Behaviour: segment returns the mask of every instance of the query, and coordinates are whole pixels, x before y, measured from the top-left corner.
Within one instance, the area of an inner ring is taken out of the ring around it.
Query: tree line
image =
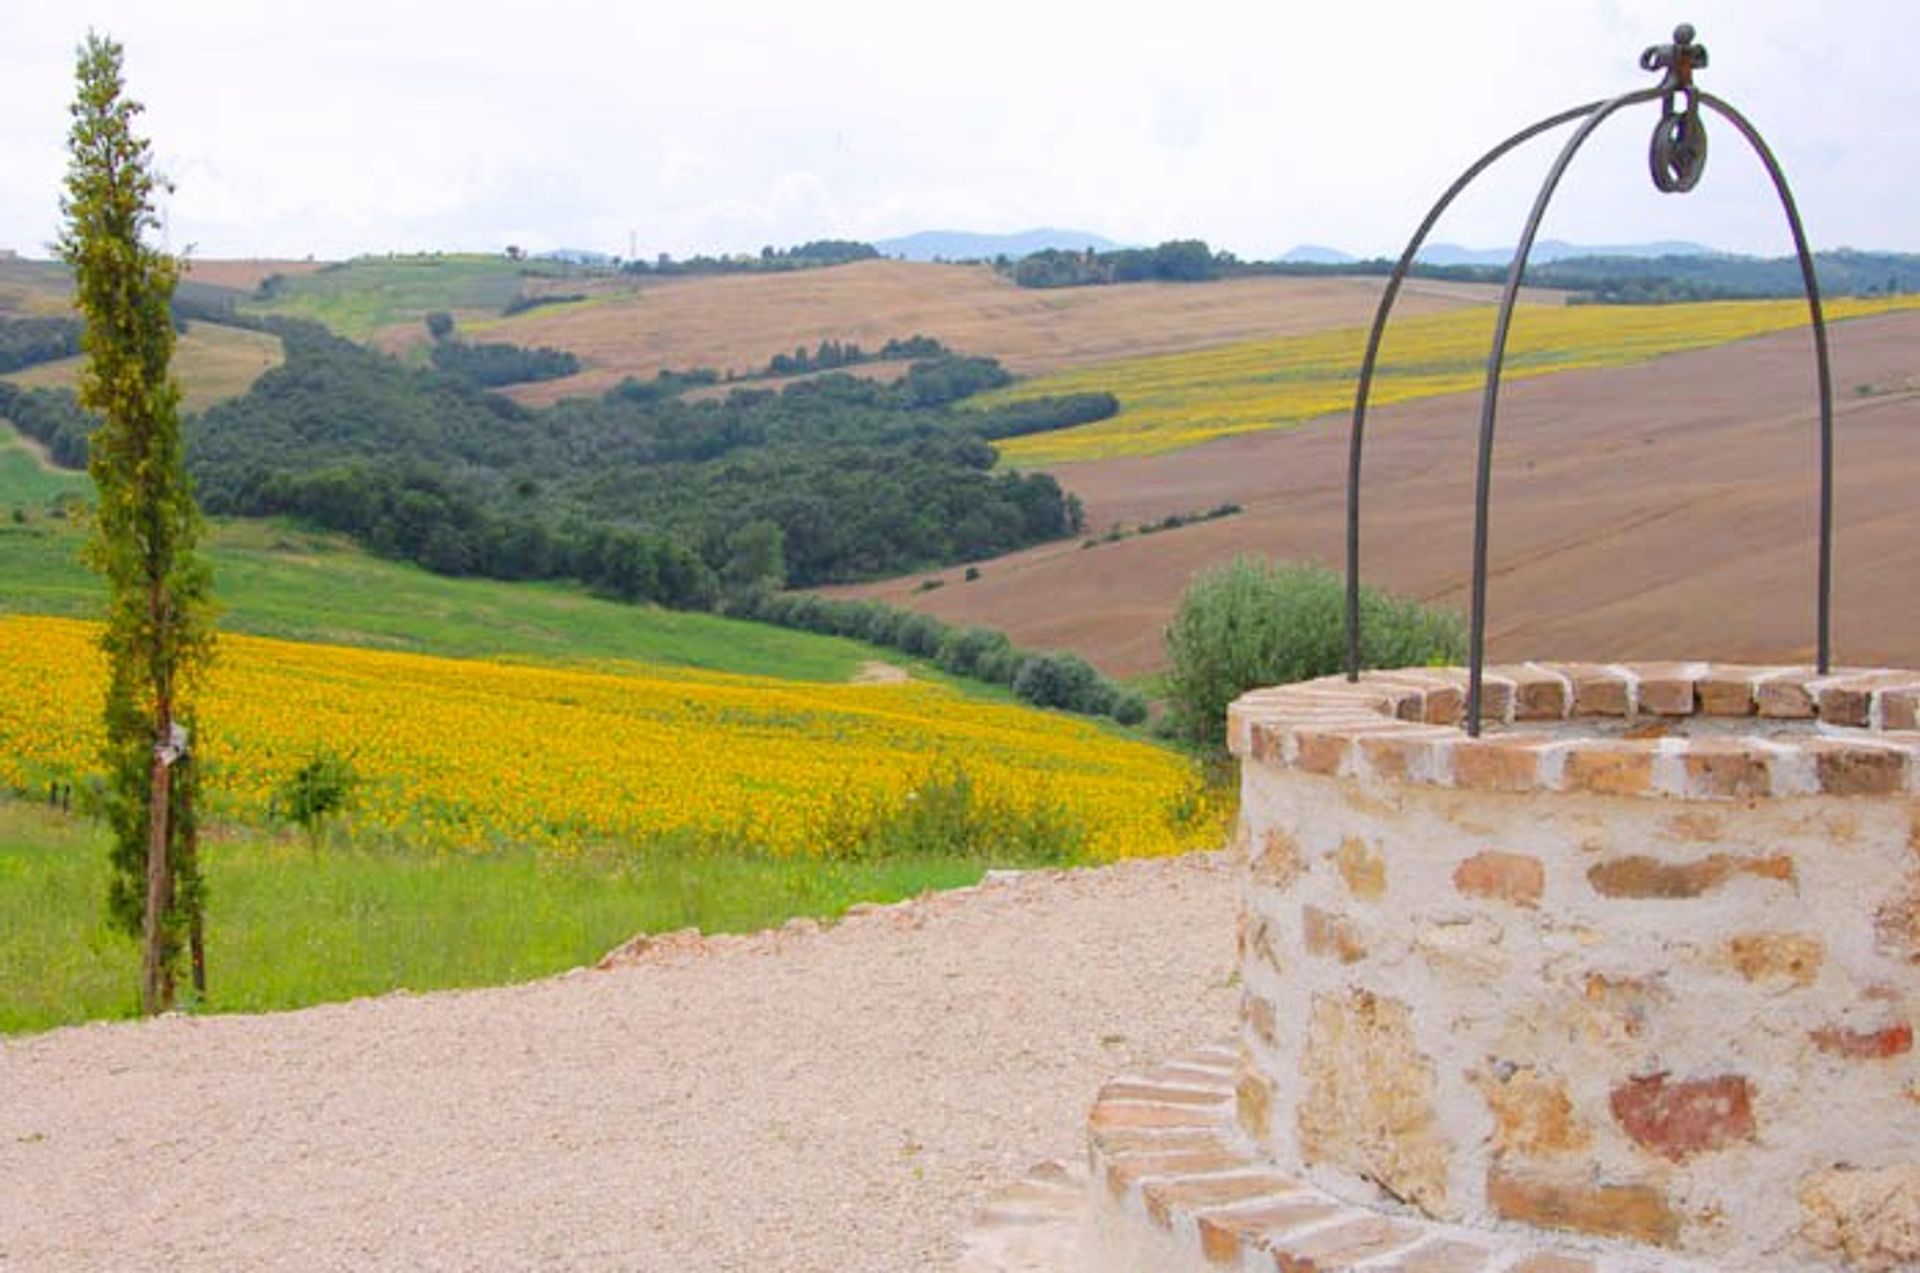
[[[189,421],[187,459],[201,502],[212,513],[253,516],[287,515],[349,535],[371,549],[446,573],[514,579],[575,578],[617,597],[688,607],[711,607],[744,581],[771,587],[849,581],[994,556],[1081,530],[1080,505],[1047,474],[996,471],[991,438],[1085,422],[1117,407],[1110,395],[1079,395],[979,410],[958,405],[966,396],[1006,380],[997,362],[949,355],[920,361],[894,385],[834,374],[772,390],[738,389],[719,401],[637,398],[617,388],[603,397],[531,409],[434,369],[412,368],[299,320],[269,320],[286,348],[286,361],[241,395]],[[84,462],[91,419],[63,391],[4,388],[0,410],[70,467]],[[763,523],[778,530],[776,559],[750,569],[743,562],[759,549],[746,529]]]
[[[15,371],[36,364],[75,356],[80,353],[83,324],[77,319],[61,317],[34,317],[12,318],[0,316],[0,374]]]
[[[810,241],[783,249],[765,245],[757,255],[712,256],[700,254],[678,261],[665,252],[650,261],[638,259],[622,263],[619,267],[622,273],[665,276],[703,274],[772,273],[827,267],[881,257],[879,251],[870,244],[858,241],[825,239]]]

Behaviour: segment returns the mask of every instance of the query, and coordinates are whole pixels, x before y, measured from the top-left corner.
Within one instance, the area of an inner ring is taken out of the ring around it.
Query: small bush
[[[1164,640],[1171,665],[1167,680],[1170,727],[1176,736],[1216,746],[1224,741],[1225,713],[1230,701],[1251,689],[1334,674],[1345,668],[1344,578],[1319,567],[1280,564],[1244,557],[1198,577],[1189,588]],[[1465,653],[1464,629],[1458,615],[1365,589],[1362,596],[1363,666],[1384,667],[1459,662]]]
[[[934,764],[913,788],[897,799],[865,812],[843,809],[834,817],[835,828],[827,837],[827,854],[847,861],[876,862],[919,857],[948,857],[1022,866],[1057,865],[1076,860],[1084,849],[1087,829],[1068,809],[1046,802],[1024,806],[983,794],[964,767],[951,760]]]
[[[1111,700],[1112,688],[1089,663],[1077,655],[1059,652],[1047,652],[1029,656],[1021,665],[1012,682],[1012,688],[1016,696],[1033,705],[1102,715]]]
[[[948,631],[947,626],[929,614],[908,614],[897,627],[893,643],[894,647],[914,657],[932,658],[936,655]]]
[[[312,849],[317,851],[327,824],[349,804],[358,777],[349,758],[323,747],[275,789],[270,803],[274,812],[301,828]]]
[[[1010,642],[1003,633],[983,627],[970,627],[962,630],[950,630],[935,655],[935,662],[944,671],[956,676],[977,677],[984,659],[1004,648],[1010,648]]]

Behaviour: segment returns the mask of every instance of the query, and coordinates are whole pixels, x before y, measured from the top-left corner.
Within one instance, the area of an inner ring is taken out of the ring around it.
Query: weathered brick
[[[1109,1129],[1184,1128],[1204,1130],[1214,1117],[1210,1111],[1196,1107],[1175,1107],[1113,1103],[1097,1103],[1089,1117],[1089,1129],[1097,1132]]]
[[[1920,688],[1887,692],[1881,694],[1881,728],[1888,730],[1912,731],[1920,727]]]
[[[1285,1193],[1297,1188],[1295,1182],[1269,1172],[1149,1179],[1142,1184],[1142,1199],[1150,1217],[1163,1228],[1170,1227],[1173,1215],[1210,1206],[1219,1206],[1255,1200],[1269,1194]]]
[[[1673,1082],[1664,1073],[1630,1078],[1613,1089],[1609,1102],[1615,1119],[1634,1141],[1646,1149],[1676,1162],[1698,1154],[1753,1140],[1755,1129],[1750,1085],[1745,1077],[1733,1075]]]
[[[1557,1076],[1541,1074],[1530,1066],[1514,1068],[1503,1077],[1497,1072],[1482,1072],[1472,1077],[1487,1104],[1494,1123],[1493,1145],[1495,1153],[1540,1156],[1580,1151],[1590,1143],[1590,1132],[1575,1113],[1565,1082]]]
[[[1101,1087],[1099,1100],[1135,1101],[1176,1105],[1209,1106],[1224,1106],[1230,1098],[1222,1091],[1129,1079],[1117,1079]]]
[[[1461,738],[1450,749],[1453,785],[1462,789],[1505,792],[1531,792],[1539,788],[1540,755],[1538,745],[1549,741],[1541,735],[1511,735],[1501,737]]]
[[[1243,994],[1241,1013],[1242,1018],[1259,1038],[1270,1046],[1276,1046],[1278,1042],[1276,1016],[1272,1002],[1263,995],[1250,992]]]
[[[1487,674],[1501,677],[1513,684],[1513,719],[1518,720],[1560,719],[1568,716],[1571,706],[1571,684],[1559,674],[1538,666],[1519,664],[1487,668]]]
[[[1293,765],[1303,772],[1327,775],[1337,774],[1345,767],[1354,740],[1348,730],[1314,727],[1295,729],[1293,734],[1298,751]]]
[[[1342,1269],[1411,1244],[1423,1231],[1415,1225],[1375,1215],[1362,1215],[1348,1223],[1340,1223],[1294,1237],[1279,1237],[1263,1244],[1271,1248],[1277,1268],[1285,1273],[1318,1273],[1322,1270]]]
[[[1580,715],[1607,716],[1626,716],[1631,706],[1629,683],[1623,676],[1606,668],[1579,664],[1571,673],[1575,697],[1575,714]]]
[[[1420,1051],[1413,1034],[1409,1007],[1401,1001],[1356,990],[1341,996],[1317,995],[1313,999],[1303,1060],[1305,1090],[1298,1106],[1299,1144],[1303,1162],[1334,1165],[1377,1182],[1383,1188],[1430,1215],[1445,1214],[1451,1148],[1437,1114],[1435,1063]]]
[[[1799,986],[1810,986],[1816,979],[1825,955],[1824,945],[1817,937],[1783,932],[1753,932],[1734,936],[1729,941],[1729,955],[1734,966],[1747,981],[1787,981]]]
[[[1218,1125],[1173,1130],[1113,1128],[1095,1130],[1090,1139],[1097,1144],[1101,1152],[1111,1157],[1145,1153],[1188,1152],[1229,1152],[1234,1148]]]
[[[1250,1244],[1268,1242],[1291,1230],[1323,1221],[1341,1209],[1334,1204],[1305,1197],[1295,1197],[1252,1208],[1237,1208],[1230,1212],[1202,1213],[1195,1219],[1205,1257],[1215,1264],[1230,1264],[1241,1260],[1243,1243]]]
[[[1456,866],[1452,877],[1456,890],[1466,895],[1507,902],[1524,907],[1537,906],[1544,889],[1544,867],[1539,858],[1528,855],[1486,850],[1464,860]]]
[[[1637,707],[1640,712],[1665,716],[1690,716],[1696,712],[1695,684],[1699,669],[1697,665],[1660,663],[1638,665]]]
[[[1855,1060],[1871,1060],[1884,1059],[1910,1052],[1913,1044],[1913,1030],[1910,1023],[1901,1022],[1872,1031],[1859,1031],[1843,1027],[1827,1026],[1810,1032],[1810,1037],[1817,1048],[1824,1053]]]
[[[1756,711],[1763,717],[1798,719],[1812,718],[1816,710],[1816,703],[1806,684],[1818,675],[1808,668],[1763,676],[1755,685]]]
[[[1447,1239],[1435,1239],[1396,1257],[1390,1267],[1396,1273],[1482,1273],[1492,1267],[1493,1251],[1477,1243]]]
[[[1756,745],[1731,739],[1694,739],[1687,743],[1682,759],[1689,792],[1709,797],[1742,798],[1771,794],[1771,754]]]
[[[1905,792],[1910,759],[1903,750],[1855,744],[1832,739],[1806,739],[1799,745],[1813,755],[1821,788],[1829,795],[1883,795]]]
[[[1505,1218],[1537,1227],[1634,1240],[1655,1245],[1672,1246],[1680,1235],[1681,1219],[1658,1189],[1644,1185],[1601,1185],[1559,1177],[1503,1169],[1497,1165],[1488,1172],[1487,1197],[1496,1213]]]
[[[1820,686],[1814,693],[1817,711],[1820,719],[1831,724],[1859,727],[1867,725],[1871,695],[1867,688],[1856,684],[1840,683]]]
[[[1273,1090],[1269,1081],[1257,1073],[1249,1072],[1241,1074],[1235,1090],[1236,1119],[1241,1129],[1256,1142],[1264,1142],[1270,1133]]]
[[[1385,894],[1387,881],[1385,858],[1379,848],[1361,837],[1348,836],[1343,838],[1336,855],[1337,865],[1351,895],[1360,900],[1377,900]]]
[[[1749,716],[1755,713],[1755,681],[1759,670],[1749,668],[1713,667],[1694,684],[1701,714],[1717,716]]]
[[[1505,1273],[1597,1273],[1599,1266],[1591,1257],[1551,1252],[1530,1256],[1509,1267]]]
[[[1258,882],[1273,888],[1283,890],[1289,889],[1304,870],[1304,860],[1296,840],[1283,830],[1275,827],[1267,830],[1262,837],[1256,854],[1250,865],[1253,876]]]
[[[1873,1168],[1841,1166],[1813,1173],[1803,1179],[1799,1198],[1802,1211],[1801,1236],[1816,1249],[1845,1262],[1846,1268],[1879,1273],[1920,1267],[1920,1164],[1908,1162]]]
[[[1593,888],[1603,896],[1642,899],[1684,899],[1698,897],[1742,873],[1769,880],[1792,881],[1796,878],[1793,860],[1783,854],[1756,859],[1726,854],[1717,854],[1687,863],[1673,863],[1642,855],[1611,859],[1589,869],[1588,878]]]
[[[1449,685],[1430,688],[1425,693],[1423,703],[1423,720],[1430,724],[1453,726],[1459,724],[1464,718],[1465,693],[1463,688]]]
[[[1636,795],[1647,791],[1651,783],[1654,752],[1650,746],[1625,744],[1610,745],[1587,743],[1575,747],[1567,754],[1564,773],[1568,788],[1599,794]]]
[[[1117,1201],[1123,1201],[1134,1185],[1148,1179],[1171,1176],[1189,1177],[1245,1171],[1251,1164],[1245,1155],[1224,1150],[1174,1151],[1110,1155],[1107,1160],[1105,1178],[1109,1194]]]
[[[1310,905],[1303,907],[1302,920],[1305,945],[1310,954],[1337,959],[1344,964],[1353,964],[1365,958],[1367,951],[1356,927],[1347,919]]]
[[[1882,953],[1910,964],[1920,964],[1920,872],[1910,875],[1903,889],[1880,906],[1875,913],[1876,948]]]

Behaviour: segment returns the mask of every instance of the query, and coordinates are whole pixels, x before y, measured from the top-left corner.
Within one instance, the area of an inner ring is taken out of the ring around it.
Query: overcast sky
[[[160,167],[178,187],[166,206],[171,246],[202,257],[344,255],[394,250],[580,247],[625,255],[750,250],[820,237],[875,239],[931,228],[1003,231],[1062,225],[1140,244],[1191,236],[1260,259],[1308,242],[1365,254],[1396,253],[1428,204],[1461,168],[1500,138],[1546,113],[1651,83],[1635,58],[1685,17],[1712,55],[1700,82],[1746,112],[1781,155],[1816,246],[1920,250],[1920,11],[1910,0],[1459,0],[1152,4],[962,3],[578,3],[148,0],[0,0],[0,246],[42,256],[56,232],[74,48],[89,27],[119,39]],[[1712,126],[1709,172],[1692,196],[1653,193],[1643,154],[1657,108],[1645,105],[1602,130],[1565,183],[1544,234],[1591,244],[1678,238],[1776,256],[1790,248],[1762,172],[1727,125]],[[1556,143],[1536,143],[1442,225],[1437,238],[1480,246],[1511,243]]]

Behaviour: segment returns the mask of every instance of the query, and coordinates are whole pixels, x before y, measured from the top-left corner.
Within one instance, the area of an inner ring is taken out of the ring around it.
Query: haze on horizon
[[[1653,83],[1635,59],[1686,19],[1712,55],[1700,81],[1756,122],[1786,166],[1815,246],[1920,250],[1920,80],[1909,73],[1920,8],[1889,0],[1806,6],[1787,0],[1587,0],[1550,6],[1518,0],[1260,7],[1204,2],[1171,11],[984,3],[936,10],[861,2],[801,7],[735,0],[695,7],[417,3],[191,0],[165,6],[97,0],[56,7],[9,0],[0,55],[0,247],[42,257],[56,234],[75,46],[90,27],[126,44],[129,92],[149,108],[141,123],[176,190],[166,207],[168,245],[202,257],[348,255],[389,251],[583,248],[619,255],[744,251],[824,237],[876,240],[931,228],[1003,232],[1053,224],[1141,244],[1192,236],[1254,259],[1313,242],[1364,255],[1395,253],[1433,197],[1487,146],[1549,112]],[[1762,170],[1727,124],[1712,120],[1709,172],[1691,196],[1658,196],[1645,178],[1649,105],[1602,128],[1563,185],[1543,234],[1590,244],[1682,239],[1771,256],[1790,248]],[[1441,225],[1437,238],[1482,246],[1511,243],[1558,140],[1511,158]]]

